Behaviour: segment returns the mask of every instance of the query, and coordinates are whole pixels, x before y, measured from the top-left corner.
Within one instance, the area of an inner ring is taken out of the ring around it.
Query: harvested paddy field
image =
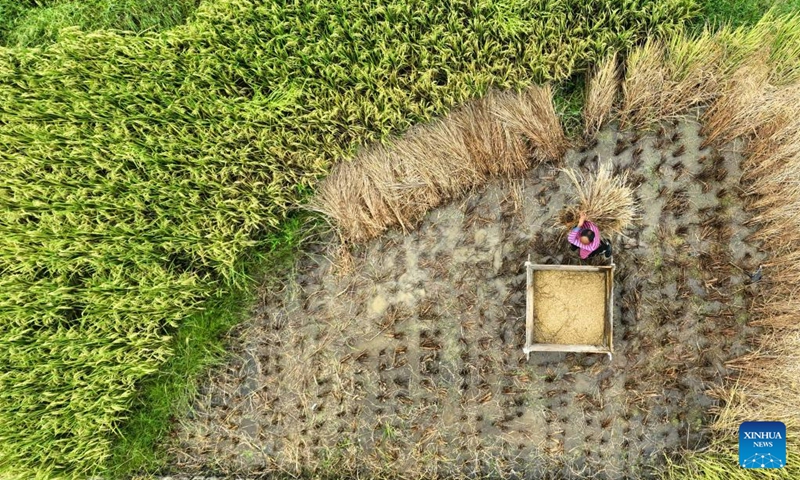
[[[391,232],[351,249],[351,256],[334,256],[335,241],[321,242],[299,261],[282,291],[265,286],[251,318],[230,336],[233,358],[206,378],[189,417],[182,419],[169,444],[174,471],[250,474],[336,472],[398,477],[490,475],[500,477],[561,478],[638,478],[651,476],[670,457],[704,446],[717,400],[709,392],[730,374],[725,361],[746,354],[753,330],[746,326],[749,306],[760,285],[748,285],[745,271],[755,270],[764,257],[747,239],[749,231],[738,190],[741,158],[736,145],[700,150],[699,124],[688,120],[664,125],[651,134],[618,131],[612,126],[600,132],[596,146],[583,152],[569,150],[563,166],[590,171],[609,161],[617,173],[628,171],[642,209],[641,216],[627,238],[614,238],[614,355],[535,353],[525,359],[525,260],[547,264],[605,264],[603,256],[582,263],[569,247],[563,227],[555,226],[562,206],[572,201],[570,184],[563,172],[542,164],[517,179],[496,179],[459,200],[431,211],[413,233]]]

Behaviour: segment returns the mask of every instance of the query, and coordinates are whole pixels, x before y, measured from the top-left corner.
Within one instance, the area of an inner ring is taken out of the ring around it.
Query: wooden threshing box
[[[597,266],[539,265],[525,262],[527,277],[526,300],[526,339],[524,351],[528,359],[531,352],[572,352],[605,353],[611,358],[613,351],[613,278],[614,264]]]

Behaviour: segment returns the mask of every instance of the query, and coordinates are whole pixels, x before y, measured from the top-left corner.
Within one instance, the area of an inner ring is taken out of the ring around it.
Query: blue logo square
[[[743,422],[739,428],[739,465],[744,468],[781,468],[785,466],[787,457],[786,442],[786,425],[781,422]]]

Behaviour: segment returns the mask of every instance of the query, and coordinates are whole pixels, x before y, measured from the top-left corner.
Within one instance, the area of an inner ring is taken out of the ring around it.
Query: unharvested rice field
[[[532,353],[529,362],[522,351],[525,334],[525,260],[547,264],[581,264],[556,216],[564,205],[574,200],[570,182],[563,171],[543,163],[518,178],[500,178],[428,213],[415,230],[405,235],[397,229],[343,252],[334,235],[322,236],[297,263],[280,290],[265,285],[251,318],[230,335],[233,359],[208,374],[190,415],[182,420],[168,444],[173,472],[322,474],[332,471],[380,477],[473,476],[552,478],[639,478],[651,476],[685,449],[695,450],[709,443],[708,424],[718,400],[707,393],[730,373],[725,361],[745,354],[754,328],[747,326],[748,307],[770,276],[766,267],[762,284],[748,284],[746,274],[764,261],[758,245],[747,241],[750,234],[738,187],[742,157],[738,143],[700,149],[699,124],[691,119],[663,124],[651,133],[618,131],[615,124],[601,130],[593,148],[568,151],[562,166],[589,172],[608,161],[616,173],[628,172],[640,207],[640,218],[626,236],[614,238],[614,359],[598,354]],[[582,263],[605,264],[602,255]]]

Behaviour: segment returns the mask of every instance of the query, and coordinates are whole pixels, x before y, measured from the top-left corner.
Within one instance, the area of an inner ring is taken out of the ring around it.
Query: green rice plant
[[[773,30],[772,35],[772,43],[768,63],[772,66],[770,80],[775,85],[782,85],[791,84],[800,79],[800,7],[794,13],[777,17],[774,10],[769,12],[767,18],[771,22]]]
[[[700,28],[707,25],[715,27],[726,26],[738,27],[756,24],[768,11],[773,10],[777,13],[784,14],[800,11],[800,2],[796,0],[702,0],[698,2],[701,12],[698,21]]]
[[[86,31],[109,29],[131,32],[162,31],[184,23],[199,5],[199,0],[179,0],[175,1],[153,0],[29,0],[21,2],[8,0],[1,0],[0,5],[0,45],[37,47],[49,45],[59,40],[61,29],[73,27]]]
[[[570,139],[575,139],[580,136],[583,129],[583,117],[582,113],[586,97],[586,76],[577,75],[568,81],[557,84],[553,84],[553,102],[555,110],[562,124],[565,135]]]
[[[735,28],[724,27],[717,32],[716,36],[724,51],[724,55],[721,63],[722,73],[728,76],[752,56],[761,52],[767,52],[767,63],[770,67],[771,82],[776,85],[790,83],[797,78],[797,66],[800,61],[796,55],[797,51],[797,37],[800,31],[800,22],[797,12],[791,13],[778,14],[779,8],[770,9],[753,27],[742,26]]]
[[[34,5],[27,2],[16,0],[0,0],[0,45],[5,45],[7,40],[8,33],[13,30],[16,25]]]

